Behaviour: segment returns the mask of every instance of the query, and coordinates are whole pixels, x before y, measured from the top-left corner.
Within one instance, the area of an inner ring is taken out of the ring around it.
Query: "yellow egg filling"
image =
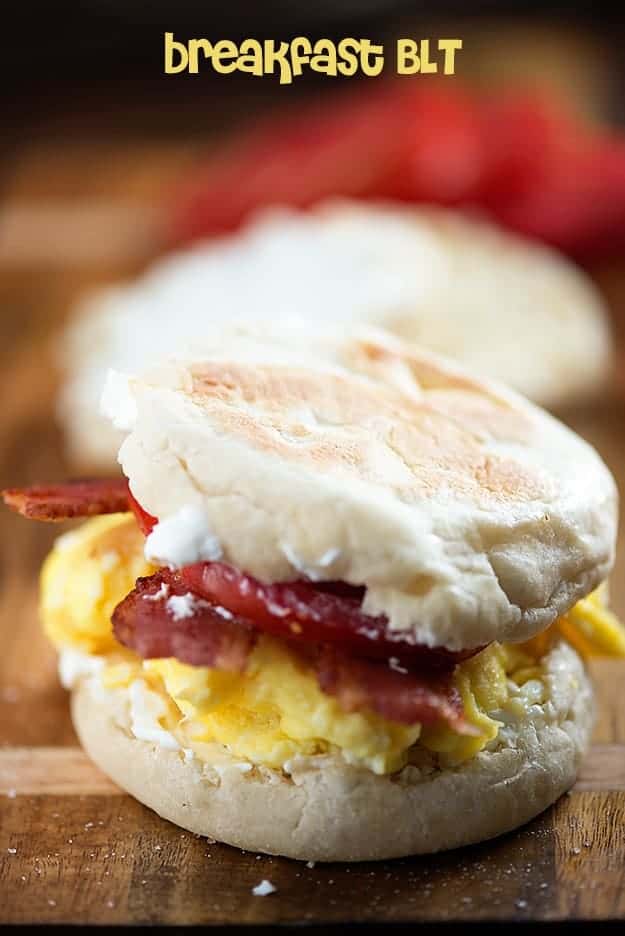
[[[347,760],[365,764],[380,774],[397,769],[405,762],[404,753],[419,738],[420,726],[390,722],[371,712],[343,712],[336,699],[320,691],[315,674],[279,641],[263,636],[253,651],[244,674],[226,673],[203,667],[188,666],[172,659],[144,661],[145,671],[159,674],[166,690],[187,718],[186,735],[193,741],[218,741],[238,756],[276,768],[298,755],[310,756],[340,750]]]
[[[127,687],[139,679],[163,699],[161,727],[174,733],[179,742],[201,756],[204,745],[217,743],[237,758],[279,769],[294,757],[340,753],[347,762],[363,765],[380,774],[395,772],[410,760],[416,749],[429,751],[444,766],[456,765],[474,756],[497,737],[500,725],[495,714],[503,709],[522,715],[527,706],[547,702],[547,689],[540,660],[559,633],[584,654],[625,655],[625,630],[605,606],[601,589],[581,601],[547,631],[523,645],[493,644],[456,668],[454,679],[462,698],[466,719],[477,731],[474,736],[461,735],[446,726],[405,725],[389,721],[372,712],[343,712],[336,699],[322,692],[311,669],[279,640],[262,635],[251,655],[244,673],[238,674],[184,664],[174,659],[143,660],[114,641],[110,620],[114,607],[133,588],[136,578],[155,571],[143,558],[143,538],[132,515],[98,517],[60,538],[43,566],[41,585],[41,615],[47,635],[59,649],[69,648],[105,658],[101,679],[108,689]]]
[[[70,646],[98,656],[120,647],[112,634],[111,615],[119,601],[132,590],[138,577],[152,574],[156,570],[145,560],[143,552],[144,539],[133,517],[127,514],[115,514],[95,518],[59,538],[44,563],[41,574],[40,611],[45,631],[56,647]]]

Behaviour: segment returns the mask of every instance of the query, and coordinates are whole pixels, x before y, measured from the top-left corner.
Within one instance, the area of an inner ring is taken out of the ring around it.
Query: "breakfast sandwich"
[[[188,357],[173,359],[139,376],[109,375],[102,407],[125,437],[118,456],[125,478],[8,490],[4,500],[30,518],[50,520],[87,516],[86,523],[59,538],[42,571],[41,613],[45,629],[59,650],[61,679],[72,692],[73,721],[87,753],[122,788],[182,828],[246,849],[308,860],[368,860],[431,852],[480,841],[518,827],[545,809],[573,784],[593,726],[593,694],[583,660],[589,654],[625,655],[625,633],[608,607],[606,581],[614,559],[618,495],[611,475],[595,451],[558,421],[505,387],[471,375],[449,361],[376,329],[326,330],[247,327],[217,334]]]
[[[173,350],[185,353],[195,339],[227,320],[254,318],[260,322],[287,321],[294,312],[313,323],[369,324],[452,357],[485,376],[501,379],[538,403],[552,407],[591,393],[601,386],[609,369],[611,341],[603,300],[589,278],[559,253],[498,228],[491,223],[443,209],[343,200],[327,202],[306,213],[278,208],[258,216],[243,230],[161,258],[133,282],[106,287],[86,297],[60,343],[65,380],[59,404],[59,416],[74,463],[84,466],[113,466],[122,435],[96,411],[108,368],[134,374],[147,369]],[[323,281],[323,301],[319,301],[319,281]]]

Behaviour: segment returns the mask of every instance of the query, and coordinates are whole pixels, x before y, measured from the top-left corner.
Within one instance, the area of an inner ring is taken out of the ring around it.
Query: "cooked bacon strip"
[[[142,658],[173,657],[185,663],[236,672],[243,671],[258,634],[251,621],[233,616],[224,608],[198,597],[191,592],[179,573],[164,569],[149,577],[139,579],[134,590],[118,605],[113,614],[113,629],[118,640],[138,653]],[[385,663],[358,659],[327,645],[306,642],[292,637],[287,642],[315,669],[321,690],[335,697],[346,712],[369,709],[391,720],[408,724],[442,722],[462,733],[473,732],[463,719],[461,700],[451,681],[454,666],[428,674],[402,671]]]
[[[393,658],[410,667],[450,669],[456,663],[477,653],[481,648],[458,652],[449,651],[443,648],[430,648],[414,642],[410,634],[391,632],[386,616],[369,616],[362,611],[363,590],[340,582],[311,582],[301,581],[266,585],[251,576],[223,563],[207,562],[193,564],[180,570],[180,575],[192,591],[227,608],[235,614],[247,619],[263,631],[283,638],[300,638],[307,642],[336,644],[352,654],[378,660]]]
[[[459,733],[471,735],[476,733],[475,729],[464,720],[461,697],[452,683],[452,670],[430,674],[402,671],[386,665],[352,657],[326,645],[320,651],[316,661],[317,676],[321,690],[336,697],[341,707],[348,712],[370,709],[387,719],[406,724],[443,722]]]
[[[257,632],[247,623],[235,618],[224,609],[211,604],[192,594],[177,573],[162,568],[152,576],[138,579],[135,587],[116,608],[112,616],[113,630],[120,643],[133,649],[143,658],[174,657],[183,663],[237,672],[242,671],[257,637]]]
[[[30,487],[5,489],[1,494],[7,505],[27,518],[42,521],[61,521],[69,519],[129,511],[128,487],[125,477],[116,479],[85,479],[53,485],[34,485]]]

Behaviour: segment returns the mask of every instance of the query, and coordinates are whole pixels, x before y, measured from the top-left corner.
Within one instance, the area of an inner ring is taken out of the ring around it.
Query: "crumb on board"
[[[277,889],[269,880],[263,879],[259,884],[252,888],[252,892],[254,896],[266,896],[274,893]]]

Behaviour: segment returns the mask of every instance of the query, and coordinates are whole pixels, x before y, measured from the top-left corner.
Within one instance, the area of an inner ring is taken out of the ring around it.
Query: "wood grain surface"
[[[625,664],[593,663],[600,703],[594,742],[575,789],[527,827],[492,842],[443,855],[375,864],[316,867],[239,851],[198,838],[171,825],[118,790],[82,755],[69,719],[66,695],[57,682],[54,653],[42,636],[37,620],[37,570],[59,528],[25,522],[6,511],[0,515],[0,922],[227,924],[311,923],[512,920],[625,920]],[[24,145],[6,175],[0,226],[0,485],[63,478],[69,472],[54,415],[54,398],[59,379],[53,361],[60,328],[78,295],[95,284],[135,273],[155,251],[157,226],[138,223],[128,205],[153,217],[154,195],[193,160],[193,147],[168,145],[152,152],[147,172],[145,146],[103,149],[65,145],[62,156],[38,144]],[[625,401],[618,367],[604,396],[562,416],[598,447],[625,488]],[[615,268],[599,272],[616,317],[625,316],[625,275]],[[612,581],[613,606],[625,615],[625,548]],[[254,897],[251,889],[266,877],[278,888],[270,897]],[[63,231],[63,250],[40,235],[43,216],[49,231]],[[84,243],[77,243],[77,233],[85,229]]]

